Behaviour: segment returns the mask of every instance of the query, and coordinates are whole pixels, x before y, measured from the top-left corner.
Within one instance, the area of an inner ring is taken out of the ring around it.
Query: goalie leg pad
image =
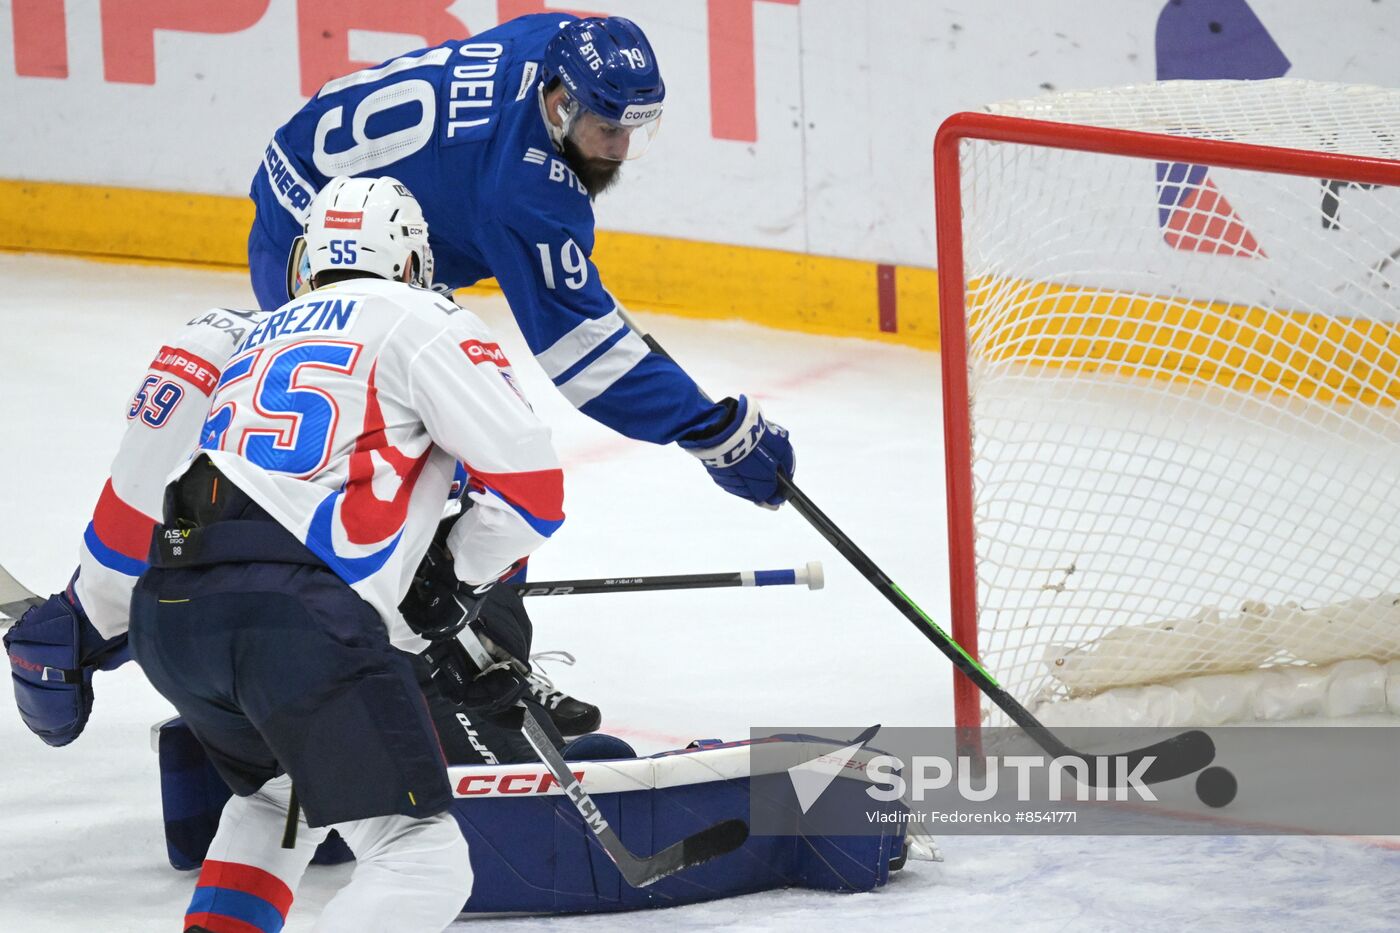
[[[526,762],[457,766],[450,769],[457,793],[450,810],[471,852],[470,869],[474,879],[463,909],[470,913],[558,913],[611,911],[694,903],[785,887],[862,893],[883,886],[902,864],[908,820],[882,822],[879,834],[854,836],[805,835],[795,832],[801,816],[788,772],[771,764],[761,774],[753,774],[749,742],[709,742],[640,759],[613,755],[628,749],[620,739],[594,735],[565,751],[588,756],[569,767],[582,775],[603,815],[633,851],[649,852],[721,819],[748,819],[754,797],[773,804],[791,797],[793,834],[750,836],[741,849],[640,890],[629,887],[591,839],[571,805],[542,764]],[[862,779],[841,775],[823,795],[823,807],[850,805],[853,814],[863,813],[870,803]],[[160,732],[161,745],[179,740],[174,722]],[[903,803],[891,802],[887,809],[907,812]],[[803,736],[768,741],[807,741]]]

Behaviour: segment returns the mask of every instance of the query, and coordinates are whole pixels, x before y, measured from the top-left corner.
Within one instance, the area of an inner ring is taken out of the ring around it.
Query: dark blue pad
[[[205,747],[221,776],[240,795],[248,795],[281,771],[290,774],[309,823],[314,826],[390,814],[425,816],[446,810],[451,798],[442,754],[408,655],[391,647],[377,612],[327,569],[305,565],[256,563],[146,572],[132,597],[131,648],[153,685],[172,702]]]

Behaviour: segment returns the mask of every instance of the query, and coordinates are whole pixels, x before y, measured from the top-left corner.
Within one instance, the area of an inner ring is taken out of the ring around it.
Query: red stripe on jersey
[[[407,519],[409,501],[417,481],[431,454],[431,446],[416,458],[411,458],[387,442],[385,422],[377,396],[376,361],[369,374],[364,422],[354,450],[348,458],[348,477],[339,517],[351,544],[370,544],[383,541],[400,531]],[[375,468],[375,454],[392,468],[399,481],[393,498],[387,502],[376,496],[373,487]]]
[[[189,383],[207,396],[212,396],[220,375],[220,370],[202,358],[175,347],[163,346],[150,366],[151,370],[167,373],[174,375]]]
[[[497,493],[508,502],[545,521],[563,521],[563,473],[560,469],[498,474],[481,472],[467,463],[470,477]]]
[[[186,913],[184,923],[186,928],[197,927],[207,930],[211,933],[266,933],[266,931],[254,924],[220,914],[204,912],[202,913]]]
[[[510,363],[497,343],[489,343],[474,339],[461,342],[460,347],[473,363],[492,363],[499,367],[506,368],[510,367]]]
[[[263,869],[247,864],[206,859],[203,864],[196,887],[215,887],[243,892],[257,897],[273,906],[284,919],[293,901],[293,892],[281,878]]]
[[[147,559],[155,521],[122,500],[115,491],[109,478],[100,496],[93,515],[93,530],[103,544],[124,556],[143,562]]]

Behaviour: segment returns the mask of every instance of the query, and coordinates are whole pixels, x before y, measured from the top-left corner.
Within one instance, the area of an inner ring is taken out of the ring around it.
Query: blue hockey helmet
[[[624,17],[595,17],[566,22],[546,47],[541,70],[544,79],[559,78],[570,100],[564,114],[564,125],[558,128],[556,143],[571,135],[577,137],[590,129],[612,137],[619,158],[635,158],[643,152],[656,131],[663,109],[665,87],[651,45],[640,28]]]

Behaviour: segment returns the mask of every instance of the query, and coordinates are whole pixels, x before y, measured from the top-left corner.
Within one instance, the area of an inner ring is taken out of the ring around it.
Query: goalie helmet
[[[564,138],[587,131],[614,136],[618,142],[618,159],[630,159],[642,155],[659,125],[666,90],[651,46],[642,30],[628,18],[616,17],[596,17],[567,22],[550,41],[544,52],[541,73],[546,80],[557,77],[567,91],[568,101],[563,110],[563,127],[548,126],[557,146],[561,146]]]
[[[433,262],[428,240],[428,228],[418,201],[407,188],[391,176],[351,178],[335,177],[318,194],[308,209],[300,257],[294,247],[292,264],[296,271],[288,290],[296,295],[298,279],[310,278],[327,271],[356,270],[392,280],[404,280],[404,269],[413,269],[407,281],[422,288],[432,286]]]

